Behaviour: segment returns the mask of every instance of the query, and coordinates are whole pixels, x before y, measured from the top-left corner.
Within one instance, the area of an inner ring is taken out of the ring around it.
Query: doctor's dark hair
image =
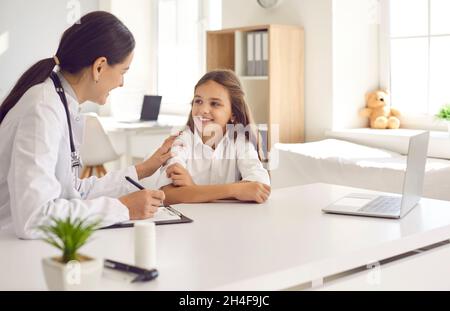
[[[80,21],[68,28],[63,34],[57,50],[56,55],[60,62],[59,66],[61,70],[74,74],[78,73],[83,69],[92,65],[97,58],[101,57],[105,57],[109,65],[114,65],[123,62],[130,53],[134,50],[135,42],[133,35],[125,25],[116,17],[109,13],[101,11],[96,11],[87,14],[81,17]],[[44,82],[50,75],[56,65],[56,60],[53,57],[42,60],[36,63],[23,74],[5,99],[0,107],[0,125],[7,114],[15,105],[29,88],[37,84]]]
[[[227,90],[231,105],[232,113],[234,117],[233,120],[229,120],[228,124],[234,125],[234,138],[236,138],[240,130],[239,126],[243,126],[241,128],[248,128],[251,130],[245,132],[246,139],[254,145],[258,153],[258,156],[260,160],[264,159],[264,153],[261,149],[261,139],[259,135],[250,109],[245,100],[245,94],[239,79],[233,71],[226,69],[218,69],[207,73],[195,84],[194,93],[198,87],[210,81],[214,81],[222,86]],[[191,109],[186,126],[194,133],[195,127]],[[191,103],[191,107],[194,103],[194,98]]]

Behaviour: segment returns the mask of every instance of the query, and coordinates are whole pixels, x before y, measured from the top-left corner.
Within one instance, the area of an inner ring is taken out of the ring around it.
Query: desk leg
[[[119,170],[126,168],[130,165],[127,163],[128,145],[129,145],[127,135],[128,137],[128,132],[122,130],[114,131],[106,132],[115,150],[121,156],[116,160],[107,164],[107,169],[112,171]]]
[[[323,278],[318,278],[320,279],[312,280],[311,285],[311,289],[316,289],[322,287],[323,287]]]
[[[128,131],[126,137],[126,154],[125,152],[126,158],[126,166],[129,167],[127,166],[131,165],[131,137],[130,137],[134,132],[132,131]]]
[[[120,158],[120,168],[118,169],[124,169],[130,166],[131,165],[130,146],[130,142],[129,133],[127,132],[123,134],[125,134],[125,149],[121,157]]]
[[[125,168],[130,166],[131,164],[132,166],[132,161],[131,142],[131,138],[135,133],[135,131],[127,131],[125,135],[125,144],[126,148],[122,161],[122,168]]]

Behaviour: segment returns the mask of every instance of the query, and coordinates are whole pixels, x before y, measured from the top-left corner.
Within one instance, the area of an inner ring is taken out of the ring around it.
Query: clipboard
[[[181,213],[170,206],[161,206],[156,215],[156,219],[161,218],[160,220],[152,220],[152,218],[147,219],[143,220],[130,221],[119,223],[114,224],[109,226],[100,228],[100,230],[106,229],[127,228],[134,227],[134,223],[139,222],[147,222],[151,221],[155,223],[155,225],[181,224],[182,223],[191,223],[194,221]],[[175,217],[163,217],[166,215],[158,216],[157,214],[162,212],[166,212],[173,215]]]

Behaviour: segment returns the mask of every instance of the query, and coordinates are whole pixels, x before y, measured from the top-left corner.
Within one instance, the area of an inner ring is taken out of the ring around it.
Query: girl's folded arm
[[[200,203],[209,202],[222,199],[236,199],[242,201],[246,201],[260,203],[264,203],[270,195],[270,186],[257,182],[250,182],[240,182],[227,184],[209,185],[196,185],[177,187],[171,184],[161,188],[164,192],[166,198],[164,202],[166,204],[191,203]]]
[[[236,197],[236,191],[238,187],[238,184],[231,184],[209,185],[195,185],[179,187],[174,186],[170,184],[160,188],[165,192],[165,204],[192,203],[199,203],[210,202],[216,200],[234,198]]]

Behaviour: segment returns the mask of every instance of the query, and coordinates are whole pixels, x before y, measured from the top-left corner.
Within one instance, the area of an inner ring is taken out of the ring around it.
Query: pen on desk
[[[140,184],[128,176],[125,176],[125,179],[136,187],[141,190],[142,190],[146,189]]]
[[[157,270],[153,269],[149,270],[133,266],[127,264],[114,261],[105,258],[104,263],[104,267],[124,272],[127,272],[137,274],[137,277],[131,282],[149,281],[155,279],[159,274]]]

